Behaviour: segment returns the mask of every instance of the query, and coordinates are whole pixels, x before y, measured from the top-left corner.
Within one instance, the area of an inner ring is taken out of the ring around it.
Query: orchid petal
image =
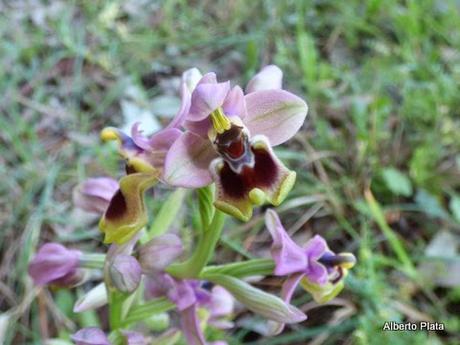
[[[154,299],[160,297],[164,297],[171,288],[172,284],[171,280],[172,278],[167,274],[159,272],[158,274],[145,276],[145,281],[144,296],[146,300]]]
[[[264,90],[251,93],[245,96],[248,115],[244,119],[244,123],[253,135],[261,134],[266,136],[269,140],[272,146],[278,145],[293,137],[300,128],[304,122],[308,111],[308,106],[302,99],[289,92],[282,90]]]
[[[184,280],[171,278],[171,288],[167,294],[168,298],[176,304],[178,310],[182,311],[188,308],[196,303],[197,301],[194,288],[188,281]]]
[[[200,82],[195,89],[192,94],[192,101],[189,114],[188,113],[187,119],[193,121],[200,121],[204,119],[210,115],[213,111],[222,106],[230,88],[230,82],[216,83],[202,83]]]
[[[223,104],[223,108],[224,112],[227,116],[237,116],[243,119],[247,115],[247,111],[245,101],[244,94],[240,86],[235,86],[229,91],[227,96]]]
[[[123,177],[120,181],[120,189],[113,197],[108,208],[100,221],[99,226],[101,230],[105,235],[104,242],[121,244],[129,241],[135,233],[145,226],[148,220],[145,208],[143,196],[146,189],[153,186],[157,181],[158,174],[139,173],[135,173]]]
[[[142,134],[142,130],[138,127],[142,126],[140,122],[135,122],[131,128],[131,137],[135,144],[139,147],[144,150],[148,150],[152,148],[151,147],[149,143],[149,139]]]
[[[218,286],[213,286],[211,293],[210,309],[210,313],[211,318],[215,318],[227,316],[233,313],[234,309],[234,304],[235,302],[233,297],[227,290],[222,287]]]
[[[316,235],[305,244],[304,249],[305,252],[311,260],[317,260],[322,257],[324,253],[329,250],[326,242],[324,238],[323,239],[320,235]]]
[[[308,266],[306,270],[306,277],[307,275],[309,281],[316,284],[321,285],[325,285],[328,281],[328,272],[325,266],[315,261],[310,260]]]
[[[216,155],[216,153],[209,140],[203,138],[191,132],[186,132],[177,139],[168,152],[165,160],[164,177],[165,181],[170,184],[175,186],[191,188],[199,188],[210,184],[212,180],[209,170],[209,164]]]
[[[304,250],[295,243],[289,236],[282,225],[278,216],[274,210],[270,209],[266,211],[265,220],[266,225],[273,239],[273,243],[271,249],[271,253],[275,263],[275,267],[274,274],[282,276],[298,272],[302,272],[308,265],[307,257],[304,252]]]
[[[194,67],[183,72],[181,79],[182,79],[182,84],[183,82],[191,93],[195,88],[198,83],[202,80],[203,76],[199,70],[198,68]]]
[[[217,77],[215,73],[213,72],[208,72],[201,78],[195,87],[202,84],[217,84]]]
[[[196,68],[192,68],[187,70],[182,74],[181,89],[180,93],[181,97],[181,104],[180,108],[173,119],[166,128],[178,128],[183,124],[190,109],[191,103],[191,96],[193,91],[198,83],[202,77],[201,72]]]
[[[188,113],[189,113],[191,105],[191,101],[192,91],[188,86],[186,82],[182,82],[181,89],[181,105],[178,111],[171,122],[170,122],[166,128],[177,128],[181,126],[185,120]]]
[[[199,320],[197,314],[196,305],[193,305],[181,311],[180,316],[181,328],[188,345],[206,345],[206,343],[203,332],[201,328]]]
[[[88,179],[77,186],[73,192],[73,201],[76,207],[78,207],[86,211],[103,214],[107,208],[111,199],[119,187],[118,182],[114,179],[107,177],[97,177]]]
[[[206,118],[200,121],[185,121],[183,127],[193,133],[198,135],[207,140],[209,140],[208,135],[209,130],[213,127],[209,118]]]
[[[276,89],[282,89],[282,82],[283,74],[281,70],[278,66],[274,65],[267,65],[249,81],[246,89],[246,93],[251,93],[256,91]]]

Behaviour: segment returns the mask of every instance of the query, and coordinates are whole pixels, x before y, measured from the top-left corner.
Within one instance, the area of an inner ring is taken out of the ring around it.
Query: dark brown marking
[[[223,189],[226,194],[233,198],[239,199],[246,198],[249,191],[255,188],[269,188],[276,180],[278,176],[278,168],[270,153],[263,149],[252,149],[255,159],[255,164],[253,168],[245,166],[240,174],[235,173],[226,162],[225,162],[220,174]]]
[[[106,211],[105,216],[108,219],[116,219],[122,217],[125,212],[126,212],[127,208],[126,202],[125,198],[121,192],[120,188],[112,198],[110,202],[109,206]]]

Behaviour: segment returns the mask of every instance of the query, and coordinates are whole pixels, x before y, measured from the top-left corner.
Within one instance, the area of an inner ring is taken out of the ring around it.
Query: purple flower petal
[[[162,271],[179,257],[183,252],[183,246],[180,238],[173,234],[166,234],[154,238],[148,242],[139,249],[139,261],[143,269],[146,274],[153,274]]]
[[[144,150],[148,150],[152,148],[149,142],[149,139],[142,134],[142,130],[140,129],[141,123],[140,122],[136,122],[131,128],[131,136],[133,141],[136,145]]]
[[[213,127],[211,123],[210,118],[205,118],[204,120],[198,121],[185,121],[183,127],[184,125],[184,128],[197,135],[198,135],[206,140],[209,140],[208,135],[209,130]]]
[[[177,128],[181,126],[185,120],[188,113],[189,113],[191,105],[191,91],[188,86],[186,82],[182,82],[181,89],[181,105],[178,111],[171,122],[170,122],[166,128]]]
[[[273,239],[273,244],[271,248],[272,256],[275,262],[275,268],[274,273],[281,276],[304,271],[308,264],[307,257],[303,249],[296,244],[289,236],[282,225],[278,216],[274,210],[270,209],[266,211],[265,218],[266,225]]]
[[[181,328],[188,345],[206,345],[206,343],[203,332],[200,326],[200,323],[198,318],[196,309],[196,305],[193,305],[181,311],[180,318]]]
[[[103,331],[98,328],[94,327],[87,327],[89,328],[84,328],[78,331],[70,337],[74,341],[76,345],[110,345],[109,340]]]
[[[251,93],[256,91],[276,89],[282,89],[282,82],[283,74],[281,70],[277,65],[273,65],[266,66],[248,82],[246,89],[246,93]]]
[[[282,90],[264,90],[251,93],[245,96],[248,115],[244,119],[244,123],[248,128],[253,136],[259,134],[265,135],[269,140],[272,146],[278,145],[286,141],[296,134],[304,122],[308,111],[308,106],[302,99],[289,92]]]
[[[236,86],[231,89],[226,98],[223,104],[223,108],[224,112],[227,116],[237,116],[242,119],[247,115],[247,111],[245,101],[244,94],[240,86]]]
[[[322,285],[326,284],[328,281],[328,272],[325,266],[315,261],[311,260],[309,263],[308,267],[305,272],[309,280],[310,281],[317,284]]]
[[[79,265],[79,257],[81,256],[81,252],[76,250],[70,250],[58,243],[47,243],[42,246],[29,264],[29,274],[37,285],[44,285],[55,282],[60,279],[64,279],[61,283],[69,282],[77,273],[78,275],[77,269]]]
[[[78,207],[86,211],[101,214],[103,214],[107,208],[111,199],[119,187],[118,182],[114,179],[107,177],[98,177],[96,178],[91,178],[78,185],[74,190],[73,195],[73,201],[76,207]]]
[[[328,247],[326,242],[324,238],[323,239],[320,235],[316,235],[306,243],[304,247],[304,250],[310,260],[318,260],[322,256],[328,251]]]
[[[200,82],[195,89],[192,94],[192,101],[189,114],[188,113],[187,119],[191,121],[200,121],[204,119],[210,115],[213,111],[222,106],[230,88],[230,82],[216,83],[202,83]]]
[[[209,309],[210,313],[210,317],[215,319],[216,318],[224,317],[233,314],[235,301],[233,297],[227,290],[222,287],[218,286],[213,286],[211,293],[211,299]]]
[[[167,183],[175,186],[191,188],[199,188],[210,184],[212,180],[209,170],[209,165],[212,159],[216,157],[216,153],[210,141],[190,132],[186,132],[179,137],[168,152],[165,161],[164,179]]]
[[[167,292],[171,289],[172,284],[171,280],[172,278],[168,275],[164,273],[159,273],[155,275],[150,275],[145,278],[145,285],[144,296],[146,300],[148,300],[160,297],[166,296]]]
[[[215,73],[213,72],[208,72],[210,73],[206,73],[199,81],[197,85],[197,86],[203,84],[217,84],[217,78]]]
[[[196,303],[197,301],[194,289],[188,281],[171,278],[171,288],[167,294],[169,299],[175,303],[179,311],[183,311]]]

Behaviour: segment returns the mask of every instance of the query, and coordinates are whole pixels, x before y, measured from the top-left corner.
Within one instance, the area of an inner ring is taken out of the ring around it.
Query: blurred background
[[[334,251],[351,251],[359,258],[340,297],[321,307],[299,290],[293,302],[309,315],[307,322],[287,328],[279,337],[266,339],[256,333],[264,324],[249,314],[237,315],[237,327],[225,337],[230,344],[460,344],[460,18],[458,1],[427,0],[413,1],[380,0],[254,1],[164,1],[130,0],[123,1],[5,0],[0,2],[0,269],[0,344],[44,344],[47,338],[66,338],[80,327],[104,323],[104,311],[72,314],[73,302],[91,286],[71,290],[35,289],[27,275],[27,263],[43,241],[56,241],[90,251],[105,251],[95,218],[73,209],[72,188],[87,177],[106,175],[121,177],[120,163],[114,146],[100,143],[99,131],[107,125],[125,127],[134,121],[142,121],[147,132],[158,130],[179,107],[177,91],[182,71],[197,66],[202,72],[215,71],[221,80],[229,79],[243,85],[265,64],[276,63],[285,72],[284,87],[306,99],[310,107],[306,124],[293,140],[276,151],[284,162],[298,173],[297,183],[286,202],[278,209],[286,227],[299,243],[316,233],[325,237]],[[224,262],[268,255],[269,239],[260,209],[248,224],[229,223],[214,261]],[[383,322],[388,321],[435,321],[445,323],[444,332],[382,332]],[[169,191],[164,187],[148,202],[153,214]],[[281,281],[272,277],[258,283],[259,287],[279,292]]]

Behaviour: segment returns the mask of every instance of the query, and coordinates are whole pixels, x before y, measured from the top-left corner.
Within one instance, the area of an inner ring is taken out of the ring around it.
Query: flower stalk
[[[213,218],[209,226],[205,228],[201,234],[196,247],[191,257],[187,261],[177,264],[173,264],[166,268],[166,272],[177,278],[185,279],[188,278],[196,278],[207,264],[211,258],[214,252],[222,231],[225,220],[225,214],[219,210],[215,210]]]

